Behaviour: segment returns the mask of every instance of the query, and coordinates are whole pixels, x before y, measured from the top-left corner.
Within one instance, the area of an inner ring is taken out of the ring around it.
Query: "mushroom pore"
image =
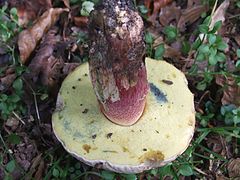
[[[90,19],[89,28],[91,44],[90,45],[90,53],[89,68],[92,84],[100,106],[100,109],[109,120],[117,124],[126,126],[134,124],[139,119],[143,112],[145,105],[146,97],[149,88],[147,80],[147,74],[145,64],[145,58],[144,27],[143,22],[137,11],[135,10],[133,2],[130,0],[102,0],[101,4],[99,4],[91,14]]]

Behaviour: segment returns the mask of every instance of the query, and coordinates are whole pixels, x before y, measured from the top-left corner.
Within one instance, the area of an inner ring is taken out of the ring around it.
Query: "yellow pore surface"
[[[188,89],[186,80],[184,74],[173,66],[163,61],[158,61],[147,58],[146,63],[150,88],[147,98],[147,103],[143,115],[137,123],[128,127],[122,127],[111,122],[100,112],[96,97],[93,90],[88,72],[88,64],[86,63],[80,66],[65,79],[60,90],[56,111],[53,115],[53,128],[56,135],[68,151],[89,162],[94,161],[106,161],[114,165],[118,165],[137,166],[141,164],[155,162],[168,161],[180,154],[186,149],[192,137],[195,124],[195,114],[192,94]]]

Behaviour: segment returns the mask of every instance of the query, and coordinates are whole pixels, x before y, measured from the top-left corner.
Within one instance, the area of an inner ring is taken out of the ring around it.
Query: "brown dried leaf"
[[[216,22],[221,21],[222,21],[222,24],[225,20],[225,14],[227,10],[227,9],[229,6],[230,2],[229,0],[225,0],[216,10],[212,16],[212,19],[209,27],[211,30],[214,26]]]
[[[84,16],[79,16],[81,17],[74,17],[74,22],[76,26],[81,27],[87,27],[88,21],[89,21],[88,17]]]
[[[43,160],[41,160],[40,165],[39,165],[36,173],[35,174],[34,179],[38,180],[42,180],[43,178],[44,168],[45,164]]]
[[[240,158],[236,158],[238,159],[232,159],[229,163],[227,169],[228,169],[229,177],[232,178],[240,178]]]
[[[197,0],[188,0],[187,7],[188,8],[189,8],[193,7],[197,5],[201,5],[203,3],[201,1]]]
[[[240,45],[240,35],[237,35],[233,37],[237,43],[239,47]]]
[[[65,6],[70,9],[70,5],[69,0],[62,0]]]
[[[57,8],[51,8],[42,15],[32,27],[23,31],[19,34],[18,43],[18,45],[20,53],[20,57],[23,64],[24,64],[28,61],[27,60],[44,34],[49,30],[52,25],[54,25],[57,20],[59,16],[62,12],[67,11],[67,9]]]
[[[14,7],[17,9],[18,17],[18,21],[19,25],[24,26],[28,24],[30,20],[35,20],[39,14],[40,13],[47,10],[48,9],[52,7],[52,3],[51,0],[40,0],[42,1],[36,0],[30,0],[32,1],[26,0],[20,0],[22,1],[16,0],[11,0],[9,1],[10,7]]]
[[[236,106],[240,106],[240,88],[237,84],[234,78],[230,76],[228,77],[223,76],[221,75],[217,75],[216,78],[216,83],[221,86],[224,87],[223,95],[222,100],[221,99],[223,105],[228,104],[235,104]]]
[[[207,6],[203,5],[199,5],[197,6],[193,6],[195,7],[188,8],[182,12],[182,14],[178,22],[178,23],[177,27],[181,30],[179,31],[184,31],[185,29],[185,27],[188,23],[188,25],[194,22],[198,19],[200,18],[202,13],[207,11],[208,10]]]
[[[0,78],[0,91],[6,91],[9,87],[10,89],[10,87],[15,79],[16,79],[16,74],[14,73],[10,74],[6,74],[6,76]]]
[[[39,79],[44,86],[52,87],[55,86],[58,80],[61,73],[60,71],[64,64],[63,60],[60,58],[56,58],[53,56],[54,48],[55,50],[57,44],[61,41],[61,37],[60,36],[56,36],[57,30],[58,29],[53,29],[48,32],[46,36],[44,37],[39,50],[36,54],[36,55],[32,60],[32,61],[29,65],[30,74],[24,74],[26,75],[26,79],[30,81],[31,82],[36,83]]]
[[[181,11],[180,7],[177,7],[175,2],[174,2],[170,5],[162,8],[160,14],[159,19],[160,23],[164,26],[166,26],[170,25],[170,24],[173,20],[177,20],[175,21],[178,22],[181,15]]]
[[[149,15],[148,21],[149,21],[153,24],[155,24],[156,19],[158,16],[159,12],[161,8],[166,6],[167,5],[173,1],[171,0],[154,0],[153,5],[153,10],[151,14],[149,10],[148,16]],[[145,2],[145,5],[150,11],[151,7],[151,2],[148,0],[143,1]]]

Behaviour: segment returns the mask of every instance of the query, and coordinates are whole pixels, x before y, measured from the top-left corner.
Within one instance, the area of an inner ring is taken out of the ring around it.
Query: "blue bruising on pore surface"
[[[157,87],[152,83],[149,83],[150,87],[150,91],[153,93],[157,100],[158,101],[161,103],[165,103],[168,102],[168,101],[165,94]]]

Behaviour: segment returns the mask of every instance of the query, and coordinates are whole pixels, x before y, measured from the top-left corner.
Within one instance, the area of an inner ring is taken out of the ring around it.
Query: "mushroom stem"
[[[101,4],[99,4],[91,14],[89,27],[91,43],[90,46],[90,52],[89,69],[94,90],[100,105],[100,109],[109,120],[120,125],[132,125],[139,119],[143,112],[145,105],[146,97],[148,90],[147,74],[145,64],[145,58],[144,27],[143,22],[137,11],[135,10],[133,2],[130,0],[102,0]]]

